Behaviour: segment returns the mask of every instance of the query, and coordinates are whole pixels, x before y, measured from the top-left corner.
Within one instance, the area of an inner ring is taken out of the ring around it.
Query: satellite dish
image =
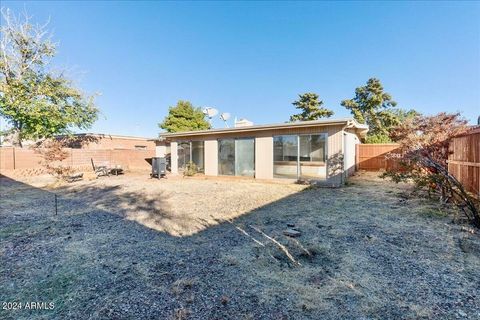
[[[218,114],[218,110],[214,108],[209,107],[205,107],[202,111],[203,111],[204,115],[207,116],[209,120],[210,126],[212,126],[212,121],[211,121],[214,116]]]
[[[203,109],[203,113],[209,118],[211,119],[213,117],[218,114],[218,110],[214,108],[208,107],[207,107]]]
[[[231,116],[230,113],[222,113],[220,116],[220,118],[224,121],[225,125],[228,128],[229,127],[227,121],[230,117]]]

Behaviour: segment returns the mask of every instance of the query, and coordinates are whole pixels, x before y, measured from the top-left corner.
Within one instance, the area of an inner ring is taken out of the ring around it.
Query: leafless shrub
[[[480,216],[478,202],[472,195],[468,193],[460,182],[448,172],[447,163],[449,152],[448,148],[450,138],[463,133],[467,131],[466,121],[460,118],[460,114],[452,114],[440,113],[434,116],[419,116],[407,120],[392,130],[391,138],[400,144],[401,154],[397,155],[400,164],[388,170],[382,175],[396,182],[411,181],[415,183],[417,190],[427,189],[430,194],[439,194],[439,200],[443,203],[449,202],[455,204],[464,214],[469,221],[476,226],[480,228]]]
[[[48,173],[60,179],[66,178],[74,172],[73,168],[70,166],[65,164],[64,161],[68,158],[69,154],[67,150],[64,149],[64,145],[62,141],[54,139],[48,139],[50,140],[45,140],[40,143],[35,147],[35,151],[41,155],[42,159],[41,163]]]

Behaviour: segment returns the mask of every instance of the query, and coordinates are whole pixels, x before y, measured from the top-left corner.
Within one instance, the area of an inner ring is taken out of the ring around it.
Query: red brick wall
[[[63,162],[65,165],[88,170],[92,168],[91,163],[91,158],[96,165],[121,165],[125,170],[138,169],[150,169],[150,164],[145,160],[155,156],[155,150],[98,150],[72,149],[68,148],[69,156]],[[42,169],[41,160],[41,156],[32,149],[5,147],[0,147],[0,171],[20,170],[31,169]]]

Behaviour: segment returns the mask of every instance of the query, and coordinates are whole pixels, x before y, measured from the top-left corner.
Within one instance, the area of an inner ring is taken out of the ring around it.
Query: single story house
[[[333,119],[297,122],[266,125],[258,125],[173,133],[161,133],[157,143],[157,156],[161,157],[166,156],[164,146],[169,144],[171,155],[171,174],[178,174],[190,160],[197,165],[199,171],[208,176],[238,176],[251,177],[257,179],[272,179],[313,180],[329,186],[338,186],[344,183],[345,179],[355,171],[356,151],[356,146],[368,131],[368,126],[360,124],[353,119]]]

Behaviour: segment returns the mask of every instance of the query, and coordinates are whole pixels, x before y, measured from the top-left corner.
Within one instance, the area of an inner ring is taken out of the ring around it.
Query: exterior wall
[[[167,147],[164,145],[157,145],[155,149],[156,153],[155,151],[157,157],[165,157],[167,153]]]
[[[260,179],[273,179],[273,137],[255,137],[255,178]]]
[[[327,163],[327,179],[325,184],[329,186],[338,186],[342,185],[344,181],[343,172],[343,156],[344,158],[343,149],[343,126],[332,126],[330,127],[324,128],[328,135],[328,148],[327,152],[328,156]]]
[[[201,140],[205,141],[205,175],[218,176],[218,139],[255,137],[255,177],[258,179],[273,179],[273,136],[280,135],[308,134],[323,133],[327,133],[327,150],[326,179],[323,184],[329,186],[340,186],[344,181],[343,129],[343,125],[332,125],[330,126],[322,126],[303,128],[292,128],[276,129],[261,131],[244,132],[193,136],[191,137],[171,138],[172,166],[172,174],[178,161],[176,145],[180,141],[196,141]],[[355,148],[351,151],[355,159]],[[178,168],[175,169],[178,173]]]
[[[217,140],[205,140],[204,144],[205,156],[204,154],[205,168],[205,175],[213,176],[217,176],[218,174],[218,144]]]
[[[176,142],[172,142],[170,143],[171,153],[171,173],[175,175],[178,174],[178,143]]]
[[[344,167],[346,178],[354,174],[356,166],[356,145],[361,143],[358,137],[355,133],[346,130],[344,133]]]

